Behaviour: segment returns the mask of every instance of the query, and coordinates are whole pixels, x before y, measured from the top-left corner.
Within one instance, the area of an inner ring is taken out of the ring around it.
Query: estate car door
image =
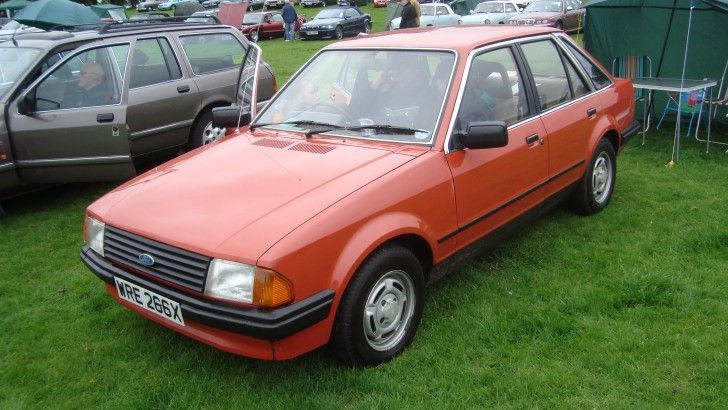
[[[183,75],[178,61],[166,37],[140,38],[134,43],[129,73],[129,95],[128,122],[131,134],[131,154],[136,157],[161,150],[186,144],[189,138],[189,131],[200,102],[199,91],[193,79]]]
[[[46,183],[76,181],[94,181],[127,179],[135,174],[129,151],[129,134],[126,124],[127,108],[123,93],[124,74],[130,46],[125,43],[98,47],[85,47],[67,56],[54,68],[45,73],[22,94],[12,101],[8,110],[8,122],[13,134],[15,157],[20,177],[28,183]]]
[[[461,88],[456,117],[453,122],[453,131],[466,130],[468,123],[478,121],[504,121],[508,127],[508,143],[504,147],[484,149],[459,149],[451,144],[447,159],[453,174],[457,203],[458,222],[462,233],[457,243],[469,243],[522,213],[543,200],[544,196],[542,188],[548,178],[548,154],[546,133],[527,93],[522,69],[517,62],[513,47],[508,46],[484,52],[472,58],[466,74],[468,79]]]

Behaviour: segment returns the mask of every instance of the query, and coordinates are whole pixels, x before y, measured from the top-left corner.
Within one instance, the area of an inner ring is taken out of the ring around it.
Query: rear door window
[[[180,37],[182,46],[194,73],[199,75],[217,71],[240,68],[239,67],[244,57],[245,49],[242,43],[233,35],[229,33],[212,33],[208,34],[190,35]]]
[[[569,51],[576,59],[590,78],[596,89],[601,89],[611,84],[611,80],[609,78],[603,71],[587,58],[584,54],[568,41],[564,41],[562,42]]]
[[[136,42],[132,56],[131,70],[130,75],[130,88],[136,88],[165,82],[181,78],[182,76],[179,65],[166,38],[153,38],[151,39],[141,39]]]
[[[571,93],[568,79],[557,48],[555,44],[549,40],[545,40],[522,44],[521,48],[525,57],[533,77],[538,94],[541,109],[546,110],[559,105],[571,99]]]

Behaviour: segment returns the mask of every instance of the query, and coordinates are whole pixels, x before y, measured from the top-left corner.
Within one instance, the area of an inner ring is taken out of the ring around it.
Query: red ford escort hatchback
[[[81,260],[106,283],[106,290],[125,307],[176,331],[223,350],[260,359],[289,359],[327,344],[347,364],[373,365],[393,358],[411,342],[421,319],[425,285],[453,269],[457,262],[500,239],[503,233],[567,196],[584,215],[598,212],[609,204],[616,178],[615,155],[635,130],[632,86],[627,80],[614,78],[566,36],[550,28],[498,27],[455,27],[400,31],[334,43],[313,56],[258,115],[253,115],[255,58],[247,57],[241,72],[240,108],[219,109],[214,115],[217,126],[244,125],[240,131],[150,171],[110,192],[88,207]]]

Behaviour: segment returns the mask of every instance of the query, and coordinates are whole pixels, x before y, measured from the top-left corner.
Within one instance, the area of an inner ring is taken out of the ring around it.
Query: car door
[[[452,136],[447,145],[446,157],[452,172],[456,194],[459,229],[458,245],[465,245],[490,232],[544,200],[544,187],[548,178],[548,139],[543,125],[537,115],[533,100],[529,95],[523,65],[517,59],[514,46],[506,46],[485,51],[473,57],[465,74],[467,79],[461,86],[459,100],[451,127],[453,133],[466,132],[468,123],[480,121],[504,121],[508,127],[508,143],[505,147],[482,149],[457,149],[456,138]]]
[[[351,8],[346,8],[344,11],[343,22],[342,24],[344,33],[349,35],[351,34],[355,34],[359,32],[358,21],[355,17],[360,13],[357,13],[355,9]]]
[[[129,133],[127,125],[127,103],[123,91],[124,75],[130,48],[128,42],[108,45],[82,48],[65,57],[60,63],[40,77],[26,91],[11,102],[8,108],[8,123],[13,135],[14,152],[19,176],[28,183],[53,183],[57,182],[119,180],[133,176],[135,172],[131,159],[129,147]]]
[[[183,74],[178,60],[166,36],[138,38],[133,45],[129,78],[128,122],[131,134],[131,155],[137,157],[186,144],[189,137],[189,131],[200,103],[199,90],[193,79]]]
[[[282,37],[284,32],[284,21],[280,13],[273,13],[271,17],[271,21],[266,25],[265,30],[268,35],[272,37]]]
[[[591,86],[576,69],[571,60],[566,57],[552,38],[543,38],[535,41],[524,42],[520,46],[535,84],[542,122],[549,136],[549,176],[554,182],[550,188],[555,192],[578,179],[583,173],[592,130],[600,108],[598,98],[590,93]]]

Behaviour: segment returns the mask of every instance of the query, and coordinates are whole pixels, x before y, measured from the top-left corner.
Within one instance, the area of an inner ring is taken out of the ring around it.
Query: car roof
[[[341,41],[330,45],[325,49],[352,48],[409,48],[432,49],[453,49],[465,52],[483,45],[492,43],[542,34],[559,32],[555,29],[546,27],[530,27],[503,25],[496,26],[452,26],[419,28],[398,30],[357,37],[351,40]]]

